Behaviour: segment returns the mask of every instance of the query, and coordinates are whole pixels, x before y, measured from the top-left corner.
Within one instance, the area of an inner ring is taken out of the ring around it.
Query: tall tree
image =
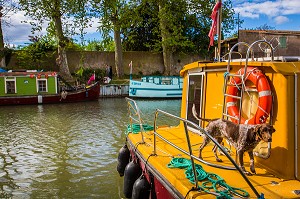
[[[0,67],[5,68],[6,66],[5,58],[6,56],[7,49],[5,48],[3,30],[2,28],[4,23],[6,25],[11,25],[6,21],[3,19],[8,18],[9,18],[8,14],[11,13],[13,13],[16,9],[16,2],[13,0],[0,0],[0,59],[1,59],[0,63]]]
[[[212,48],[208,51],[209,38],[207,36],[211,25],[211,21],[210,17],[212,9],[215,4],[215,0],[193,0],[189,1],[181,0],[131,0],[131,5],[124,15],[132,18],[124,23],[122,28],[124,32],[123,42],[125,45],[125,50],[154,50],[163,52],[164,68],[164,74],[172,74],[173,56],[174,52],[187,53],[197,53],[204,57],[210,55]],[[236,22],[233,17],[234,11],[230,0],[223,1],[223,10],[222,14],[223,22],[222,24],[223,28],[222,30],[224,35],[232,30]],[[152,42],[147,42],[150,37]]]
[[[110,34],[112,31],[114,36],[115,50],[115,65],[116,73],[117,77],[121,77],[124,75],[123,62],[123,57],[121,37],[121,26],[123,18],[123,10],[126,5],[126,0],[92,0],[93,2],[94,11],[95,15],[99,18],[100,22],[99,30],[106,41],[110,41]]]
[[[126,9],[124,13],[124,17],[131,20],[123,20],[122,27],[121,31],[123,36],[122,45],[124,51],[161,51],[162,47],[161,46],[161,38],[158,23],[159,25],[158,10],[158,6],[156,1],[130,1],[129,5]]]
[[[68,23],[68,20],[72,19],[72,20],[76,21],[76,16],[82,19],[81,15],[76,15],[81,12],[84,12],[85,4],[88,0],[19,0],[20,9],[25,11],[27,16],[29,16],[36,21],[34,22],[30,22],[33,27],[33,31],[42,31],[42,25],[46,23],[50,25],[53,24],[53,25],[58,43],[58,56],[56,62],[59,67],[60,73],[67,81],[74,81],[70,73],[68,66],[68,62],[66,53],[66,49],[65,49],[69,42],[68,34],[72,35],[75,32],[72,32],[75,28],[76,23]]]
[[[3,7],[4,6],[0,5],[0,46],[1,58],[1,62],[0,64],[2,68],[5,68],[6,66],[5,60],[4,45],[4,40],[2,28],[2,19],[3,15],[2,13]]]

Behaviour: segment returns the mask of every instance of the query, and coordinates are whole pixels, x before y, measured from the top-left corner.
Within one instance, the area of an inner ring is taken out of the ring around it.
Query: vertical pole
[[[132,80],[132,60],[129,65],[130,65],[130,80]]]
[[[218,31],[217,35],[218,33],[218,61],[221,61],[221,29],[222,13],[222,4],[220,8],[219,7],[218,16],[218,22],[217,27]],[[222,3],[222,0],[218,0],[216,1]]]

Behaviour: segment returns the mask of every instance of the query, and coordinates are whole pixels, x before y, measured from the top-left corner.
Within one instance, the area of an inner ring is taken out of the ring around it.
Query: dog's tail
[[[196,111],[195,104],[193,104],[192,109],[192,113],[195,118],[199,121],[204,121],[209,122],[217,120],[218,119],[209,119],[203,118],[196,116],[198,115]]]

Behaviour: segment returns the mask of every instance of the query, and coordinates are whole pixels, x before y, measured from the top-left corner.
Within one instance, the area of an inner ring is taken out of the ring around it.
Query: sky
[[[240,29],[249,29],[258,27],[266,24],[269,26],[273,27],[277,30],[285,30],[300,31],[300,0],[232,0],[232,4],[236,14],[235,17],[240,19],[244,21],[244,23],[240,25]],[[22,11],[17,13],[9,15],[8,21],[12,25],[8,26],[4,25],[3,28],[4,33],[4,38],[5,42],[11,46],[15,44],[15,46],[24,44],[29,42],[28,35],[32,35],[31,32],[31,27],[29,24],[21,23],[23,21],[27,19]],[[100,33],[96,32],[97,22],[94,22],[92,27],[86,30],[88,34],[85,36],[85,40],[101,40]],[[43,31],[42,34],[46,34]]]

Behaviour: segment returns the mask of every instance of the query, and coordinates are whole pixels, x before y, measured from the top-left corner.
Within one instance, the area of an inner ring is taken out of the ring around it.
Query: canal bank
[[[118,97],[125,97],[129,95],[129,84],[109,84],[105,85],[101,85],[100,88],[100,98]]]

